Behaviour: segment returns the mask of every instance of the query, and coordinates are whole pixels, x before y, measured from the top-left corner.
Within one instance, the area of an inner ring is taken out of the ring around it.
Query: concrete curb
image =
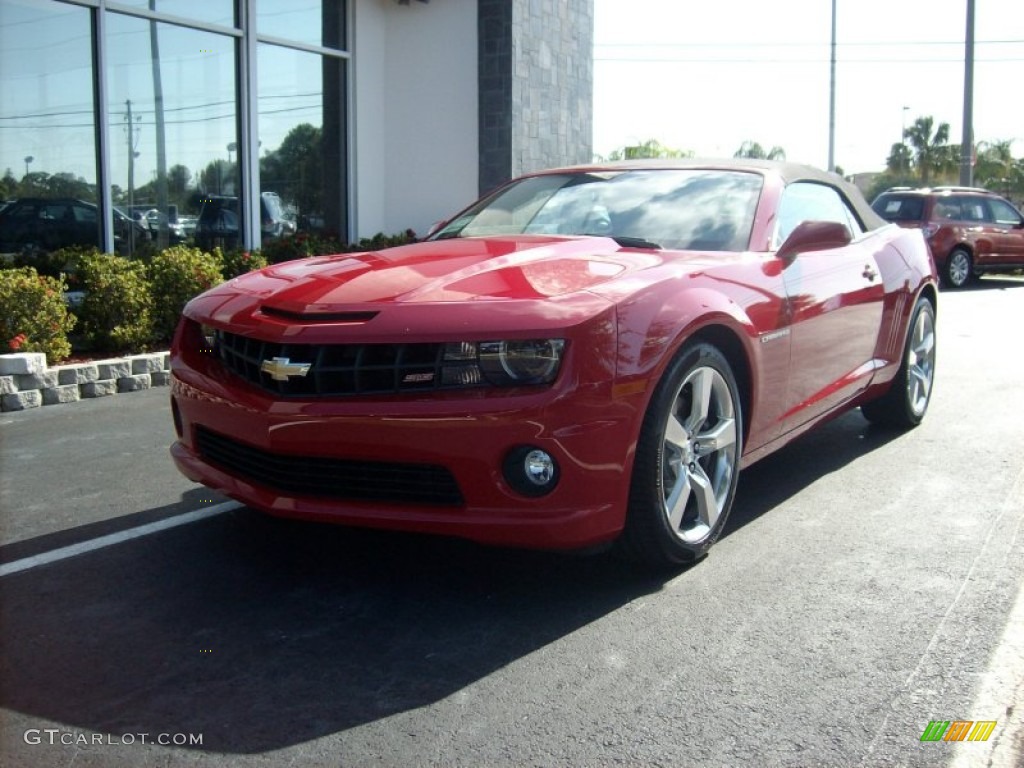
[[[45,355],[37,353],[24,353],[0,355],[0,412],[20,411],[36,407],[77,402],[82,400],[170,385],[169,352],[159,352],[52,367],[46,367]]]

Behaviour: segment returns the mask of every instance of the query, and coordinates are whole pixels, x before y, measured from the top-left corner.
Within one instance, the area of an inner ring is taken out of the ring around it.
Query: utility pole
[[[127,99],[126,104],[126,112],[125,116],[128,152],[128,214],[130,219],[129,224],[129,244],[130,252],[134,254],[135,242],[134,195],[134,163],[139,129],[134,124],[141,120],[141,115],[133,116],[131,99]]]
[[[965,65],[964,88],[963,121],[963,132],[960,156],[959,181],[961,186],[973,186],[973,167],[974,157],[973,134],[973,90],[974,44],[975,0],[967,0],[966,30],[965,37]]]
[[[828,168],[829,172],[835,172],[835,117],[836,95],[836,39],[837,35],[836,14],[836,8],[837,0],[832,0],[831,7],[831,42],[830,65],[830,90]]]

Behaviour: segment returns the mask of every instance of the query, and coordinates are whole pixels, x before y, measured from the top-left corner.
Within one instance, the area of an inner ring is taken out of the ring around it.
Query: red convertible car
[[[805,167],[758,161],[676,161],[561,168],[515,179],[450,220],[424,242],[373,252],[335,255],[285,263],[226,282],[188,303],[172,348],[172,410],[178,437],[171,454],[184,475],[272,515],[459,536],[486,543],[547,548],[582,548],[615,541],[626,553],[659,567],[683,564],[702,556],[721,534],[736,492],[740,470],[829,418],[859,405],[867,419],[907,428],[920,423],[929,404],[935,366],[936,273],[921,233],[884,222],[841,178]]]

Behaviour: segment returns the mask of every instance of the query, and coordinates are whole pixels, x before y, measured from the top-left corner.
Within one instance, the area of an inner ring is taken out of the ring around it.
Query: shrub
[[[418,242],[417,234],[411,229],[408,229],[404,232],[396,235],[386,235],[380,232],[369,238],[363,238],[358,242],[345,247],[344,250],[348,252],[379,250],[388,248]]]
[[[292,236],[267,241],[263,245],[262,254],[270,264],[274,264],[291,260],[341,252],[344,247],[340,240],[330,235],[314,234],[306,232],[300,232]]]
[[[292,236],[269,241],[265,244],[262,252],[268,262],[274,264],[289,260],[331,254],[377,250],[416,242],[417,238],[414,230],[408,229],[405,232],[390,236],[379,233],[370,238],[363,238],[357,243],[344,244],[335,234],[319,234],[300,232]]]
[[[79,318],[78,330],[86,344],[93,350],[103,352],[143,351],[153,337],[152,298],[146,279],[145,265],[139,261],[131,260],[112,254],[91,253],[81,257],[78,274],[85,296],[78,310]]]
[[[222,254],[219,248],[214,248],[214,255],[219,256],[223,265],[223,275],[226,280],[233,278],[251,271],[261,269],[267,265],[267,260],[262,253],[234,249]]]
[[[97,252],[94,247],[73,246],[53,251],[36,250],[30,251],[21,251],[14,256],[9,265],[14,268],[29,267],[35,268],[38,274],[58,278],[64,275],[67,282],[71,283],[71,276],[75,275],[78,262],[83,254]]]
[[[179,321],[182,309],[192,298],[223,281],[221,261],[217,254],[204,253],[201,249],[184,246],[174,246],[155,256],[149,264],[148,274],[153,298],[153,326],[156,339],[164,341],[170,340]]]
[[[17,268],[0,270],[0,353],[15,352],[45,352],[49,364],[54,364],[67,357],[72,350],[67,335],[75,325],[75,316],[69,313],[63,299],[64,283],[58,278],[40,275],[34,267]]]

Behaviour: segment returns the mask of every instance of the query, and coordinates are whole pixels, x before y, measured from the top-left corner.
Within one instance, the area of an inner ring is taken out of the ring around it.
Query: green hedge
[[[223,264],[218,254],[205,253],[199,249],[180,245],[166,249],[150,261],[147,272],[152,300],[152,329],[155,340],[167,342],[171,339],[179,321],[182,309],[194,297],[223,281]]]
[[[140,261],[130,260],[114,254],[104,254],[96,252],[81,257],[78,270],[81,287],[85,292],[85,297],[78,310],[80,323],[77,330],[89,350],[105,353],[117,353],[146,350],[153,337],[152,294],[147,280],[146,265]]]
[[[61,279],[39,274],[33,266],[0,270],[0,353],[19,352],[40,352],[46,354],[48,363],[53,364],[67,357],[72,350],[67,335],[75,325],[75,316],[69,312],[63,299],[64,284]]]
[[[0,354],[10,351],[44,351],[51,366],[71,355],[73,340],[76,351],[106,354],[139,352],[169,342],[185,305],[193,297],[224,280],[285,260],[328,254],[382,249],[417,241],[414,233],[409,230],[393,237],[379,234],[348,245],[331,236],[309,236],[304,233],[269,242],[263,252],[235,250],[225,253],[216,247],[211,254],[188,246],[174,246],[155,255],[140,259],[100,253],[96,248],[69,248],[45,254],[20,255],[12,262],[0,263]],[[81,290],[85,297],[71,314],[64,301],[64,291]]]

